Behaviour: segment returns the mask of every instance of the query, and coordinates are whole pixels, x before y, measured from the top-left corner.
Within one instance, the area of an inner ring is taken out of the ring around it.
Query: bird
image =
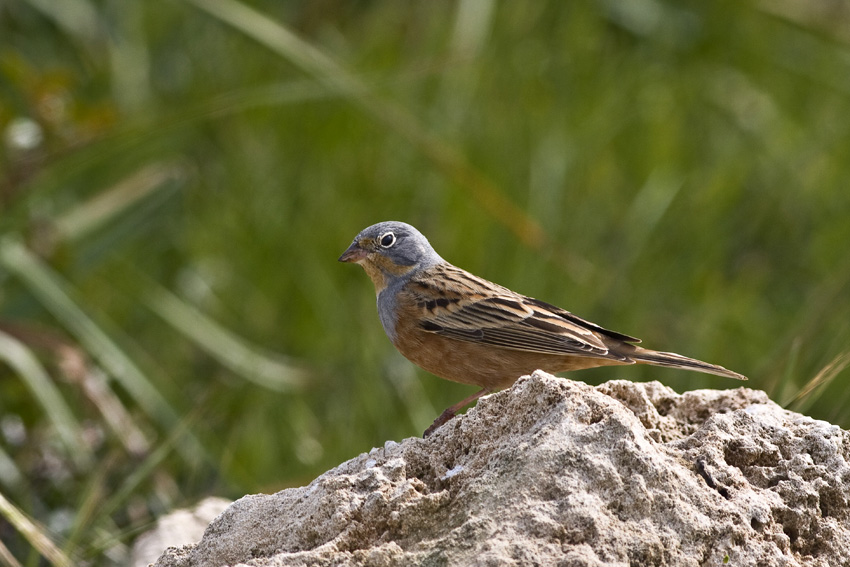
[[[539,369],[554,373],[611,365],[645,364],[689,370],[743,380],[747,377],[723,367],[673,353],[650,350],[637,345],[641,339],[604,328],[559,307],[521,294],[477,276],[446,261],[434,250],[426,237],[410,224],[386,220],[363,229],[339,258],[340,262],[360,264],[374,285],[379,317],[386,335],[401,354],[419,367],[443,379],[478,386],[480,390],[446,409],[423,434],[428,437],[465,407],[486,394],[509,387],[520,377]]]

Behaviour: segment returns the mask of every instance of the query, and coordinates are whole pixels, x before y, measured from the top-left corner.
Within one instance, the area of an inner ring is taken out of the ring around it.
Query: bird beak
[[[361,248],[357,242],[355,242],[339,257],[338,261],[349,263],[353,262],[356,263],[361,261],[368,255],[367,251]]]

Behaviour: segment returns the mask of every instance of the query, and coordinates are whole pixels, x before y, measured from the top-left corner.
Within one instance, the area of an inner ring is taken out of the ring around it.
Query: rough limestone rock
[[[167,547],[193,543],[199,540],[209,523],[225,510],[232,502],[223,498],[213,497],[207,497],[191,509],[184,509],[176,510],[158,519],[155,526],[140,536],[134,541],[129,566],[134,567],[146,567],[160,556]]]
[[[410,438],[363,454],[320,476],[307,486],[268,495],[249,495],[235,502],[208,527],[200,543],[168,551],[156,562],[159,567],[233,565],[277,566],[540,565],[577,566],[623,565],[646,566],[835,566],[850,565],[850,433],[832,425],[781,409],[758,390],[695,391],[680,395],[658,383],[611,382],[595,387],[538,372],[517,382],[513,388],[481,399],[474,409],[447,424],[428,439]]]

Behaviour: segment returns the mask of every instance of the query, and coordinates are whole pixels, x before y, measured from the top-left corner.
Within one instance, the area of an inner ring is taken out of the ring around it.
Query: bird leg
[[[427,438],[440,427],[455,417],[456,413],[463,408],[479,398],[483,395],[489,393],[489,389],[485,388],[476,393],[447,408],[425,431],[423,434],[423,438]]]

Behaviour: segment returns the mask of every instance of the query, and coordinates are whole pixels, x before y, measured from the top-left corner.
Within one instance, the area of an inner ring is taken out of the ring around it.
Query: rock
[[[762,392],[744,388],[723,391],[703,390],[679,395],[658,383],[611,382],[595,387],[537,372],[502,392],[481,399],[475,408],[448,423],[427,439],[412,438],[364,453],[317,478],[306,487],[285,490],[273,495],[249,495],[235,502],[208,527],[199,543],[166,552],[155,564],[159,567],[178,567],[247,564],[258,566],[558,565],[565,566],[640,565],[829,566],[850,565],[850,434],[836,426],[781,409]]]
[[[176,510],[158,519],[154,528],[146,532],[137,538],[133,545],[130,566],[135,567],[145,567],[155,560],[169,547],[190,544],[198,541],[211,521],[230,505],[231,501],[222,498],[207,497],[191,509]]]

